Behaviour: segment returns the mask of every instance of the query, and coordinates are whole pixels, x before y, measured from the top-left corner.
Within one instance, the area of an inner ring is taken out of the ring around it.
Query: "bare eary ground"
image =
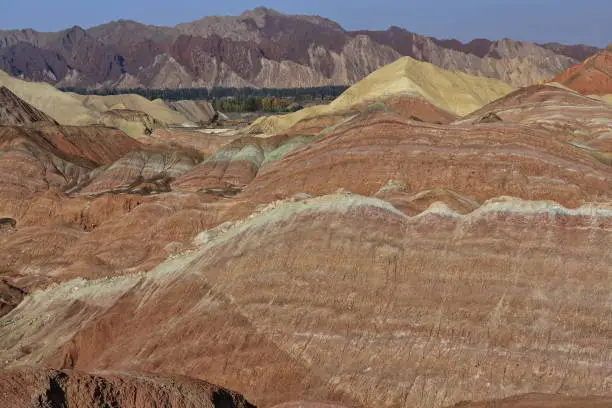
[[[612,208],[590,206],[569,210],[553,203],[495,200],[464,216],[438,207],[409,218],[386,202],[371,198],[343,194],[274,204],[239,222],[221,226],[197,237],[195,249],[173,257],[148,273],[91,281],[77,279],[31,295],[1,322],[8,334],[0,342],[2,360],[13,366],[43,362],[48,365],[83,370],[163,370],[216,381],[242,393],[256,403],[266,406],[294,399],[333,401],[351,406],[441,407],[467,399],[477,400],[530,392],[605,395],[609,356],[605,346],[609,332],[606,303],[608,266],[612,260],[606,250],[612,243]],[[583,259],[591,259],[588,271],[578,268]],[[245,374],[257,371],[257,380]],[[44,341],[45,347],[30,346]]]
[[[200,405],[211,406],[198,378],[232,389],[260,407],[282,404],[324,407],[442,408],[447,406],[564,408],[605,407],[612,395],[609,306],[612,235],[612,167],[597,155],[608,151],[606,103],[546,85],[517,91],[461,119],[421,97],[393,96],[298,121],[285,132],[266,136],[157,131],[143,144],[115,129],[45,125],[0,128],[0,280],[0,397],[21,401],[32,394],[40,405],[59,390],[82,405],[101,396],[122,397],[122,408],[147,406],[168,397],[168,407],[193,407],[195,395],[204,395]],[[135,375],[114,377],[107,372],[156,373]]]

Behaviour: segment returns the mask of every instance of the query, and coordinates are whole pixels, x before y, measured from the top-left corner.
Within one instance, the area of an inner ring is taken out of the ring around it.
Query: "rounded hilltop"
[[[250,133],[273,133],[285,131],[301,121],[319,116],[335,114],[352,109],[357,106],[393,98],[416,99],[424,101],[449,114],[461,116],[472,112],[491,102],[512,92],[514,88],[507,83],[500,80],[443,69],[430,63],[416,60],[410,57],[402,57],[372,73],[351,87],[330,104],[316,106],[286,115],[261,118],[253,123],[249,129]]]
[[[559,83],[569,88],[586,95],[591,95],[604,96],[612,94],[612,42],[606,49],[580,63],[573,66],[556,76],[552,81]]]

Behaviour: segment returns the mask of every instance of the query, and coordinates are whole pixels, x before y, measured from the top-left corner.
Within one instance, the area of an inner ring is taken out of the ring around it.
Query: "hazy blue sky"
[[[529,40],[539,42],[586,43],[602,46],[612,41],[612,0],[301,0],[297,1],[291,0],[135,0],[2,0],[3,5],[0,15],[0,29],[31,27],[43,31],[53,31],[75,25],[88,27],[117,19],[131,19],[150,24],[169,25],[194,20],[207,15],[236,15],[247,9],[262,5],[287,13],[316,14],[335,20],[347,29],[385,29],[391,25],[397,25],[418,33],[443,38],[457,38],[464,41],[480,37],[495,39],[507,37],[519,40]]]

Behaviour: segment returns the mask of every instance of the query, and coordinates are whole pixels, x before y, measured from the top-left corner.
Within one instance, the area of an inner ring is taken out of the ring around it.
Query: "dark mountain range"
[[[239,16],[211,17],[173,27],[154,27],[131,21],[120,20],[85,30],[77,26],[59,32],[43,33],[28,29],[22,30],[0,31],[0,68],[15,76],[62,86],[89,88],[174,88],[219,86],[240,87],[302,87],[352,84],[377,69],[404,55],[449,69],[501,79],[518,86],[545,80],[599,51],[596,47],[581,45],[543,44],[519,42],[508,39],[496,41],[477,39],[465,44],[455,40],[441,40],[416,34],[398,27],[392,27],[384,31],[347,31],[335,22],[316,16],[287,15],[265,8],[256,8]]]

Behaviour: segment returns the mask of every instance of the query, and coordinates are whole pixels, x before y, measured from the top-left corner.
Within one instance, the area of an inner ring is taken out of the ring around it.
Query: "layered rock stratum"
[[[98,113],[86,107],[78,100],[71,95],[60,91],[51,85],[46,83],[38,82],[28,82],[12,76],[0,70],[0,85],[8,89],[25,102],[48,115],[61,124],[66,125],[79,125],[90,124],[96,122],[99,115]]]
[[[609,157],[611,120],[609,104],[560,86],[539,85],[487,95],[473,113],[462,117],[435,104],[440,100],[455,100],[452,91],[434,93],[437,74],[418,84],[420,92],[389,93],[378,80],[365,92],[359,86],[337,101],[338,108],[318,108],[269,134],[222,134],[183,128],[179,133],[160,128],[137,140],[116,129],[99,126],[62,126],[44,123],[22,126],[0,126],[0,333],[0,397],[10,406],[63,403],[68,405],[138,407],[161,402],[176,408],[196,406],[250,407],[236,392],[257,406],[433,408],[450,407],[566,408],[607,407],[611,399],[610,306],[612,251],[612,169]],[[332,22],[304,17],[305,21],[336,31]],[[230,400],[214,401],[222,386]],[[149,30],[147,36],[163,36],[164,30]]]
[[[333,400],[350,405],[441,406],[468,398],[475,400],[521,393],[525,391],[606,394],[607,354],[607,295],[612,219],[610,207],[587,205],[571,210],[554,203],[501,199],[491,200],[465,216],[438,204],[412,218],[379,199],[342,194],[271,205],[244,221],[223,225],[196,237],[196,249],[166,261],[148,273],[90,281],[80,278],[29,296],[3,320],[2,359],[9,367],[35,363],[82,370],[163,370],[217,381],[264,405],[295,399]],[[590,260],[588,270],[578,267],[584,258]]]
[[[141,87],[161,89],[222,86],[239,87],[303,87],[354,84],[377,69],[405,55],[446,69],[503,80],[515,86],[521,86],[548,79],[598,52],[599,48],[583,45],[539,44],[504,39],[497,41],[478,39],[465,44],[455,40],[443,40],[422,36],[397,27],[391,27],[385,31],[347,31],[334,22],[318,16],[288,15],[260,7],[237,16],[212,16],[173,27],[156,27],[132,21],[120,20],[85,30],[77,26],[53,33],[42,33],[31,29],[0,31],[0,68],[16,76],[66,87],[91,88],[136,88]]]
[[[162,101],[158,102],[150,101],[139,95],[131,94],[102,96],[90,95],[79,95],[74,93],[62,92],[47,83],[37,82],[30,82],[11,76],[0,70],[0,85],[3,89],[4,109],[20,120],[4,121],[9,125],[23,125],[35,122],[46,121],[72,126],[95,125],[103,125],[116,127],[135,137],[152,132],[159,127],[166,127],[170,125],[189,126],[196,125],[181,113],[167,105]],[[24,120],[24,108],[29,112],[25,115],[30,119]]]
[[[612,95],[612,48],[608,48],[607,50],[603,51],[568,69],[557,76],[552,80],[586,95],[594,95],[603,96]]]
[[[225,116],[216,111],[210,102],[204,101],[195,101],[183,100],[181,101],[172,102],[169,104],[171,108],[184,115],[184,117],[194,123],[197,123],[202,125],[206,125],[219,119],[227,119]]]
[[[145,113],[157,121],[165,125],[188,125],[192,124],[186,117],[168,106],[162,101],[151,101],[141,96],[133,94],[111,95],[106,96],[90,95],[81,95],[70,93],[68,94],[79,100],[87,107],[98,112],[105,112],[111,110],[123,109]]]
[[[243,397],[223,388],[205,382],[179,376],[167,377],[152,374],[108,372],[92,375],[69,370],[61,370],[24,368],[22,369],[0,371],[0,405],[7,407],[17,408],[78,407],[93,407],[146,408],[158,406],[173,408],[254,408],[252,404],[248,403]]]
[[[19,98],[5,86],[0,87],[0,125],[27,125],[39,122],[43,122],[56,123],[55,120],[43,112],[35,108]]]
[[[546,85],[535,85],[520,89],[490,104],[455,122],[459,124],[470,124],[485,123],[492,119],[496,121],[527,124],[554,132],[556,138],[566,141],[576,147],[581,148],[594,152],[612,152],[612,105],[598,99],[586,96],[562,87]]]
[[[323,116],[347,117],[347,111],[362,110],[373,104],[386,101],[390,107],[403,113],[414,111],[411,115],[420,120],[447,122],[448,118],[458,115],[465,115],[511,92],[514,88],[502,81],[441,69],[432,64],[418,61],[408,57],[404,57],[378,70],[351,87],[328,105],[321,105],[303,109],[297,112],[279,116],[263,117],[255,121],[248,129],[250,133],[276,133],[285,131],[300,122]]]

